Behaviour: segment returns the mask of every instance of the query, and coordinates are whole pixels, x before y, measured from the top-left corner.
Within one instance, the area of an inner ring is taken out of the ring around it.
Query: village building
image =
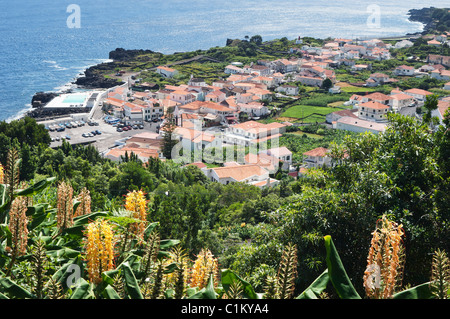
[[[390,109],[390,106],[378,102],[372,101],[368,101],[370,102],[360,103],[358,106],[358,117],[361,119],[372,121],[381,122],[385,122],[387,119],[387,114]]]
[[[155,72],[167,78],[171,78],[177,75],[179,72],[175,69],[169,67],[163,66],[158,66]]]
[[[358,133],[370,132],[376,134],[386,131],[386,124],[382,123],[378,123],[373,121],[369,121],[361,119],[356,119],[352,117],[343,117],[333,123],[333,128],[338,129],[350,131]]]
[[[401,65],[401,66],[396,67],[393,72],[395,75],[400,76],[414,76],[415,69],[414,68],[414,67],[409,66],[405,65]]]
[[[324,166],[331,166],[331,158],[328,153],[329,153],[329,150],[323,147],[319,147],[303,153],[303,162],[306,166],[306,168],[316,168]]]

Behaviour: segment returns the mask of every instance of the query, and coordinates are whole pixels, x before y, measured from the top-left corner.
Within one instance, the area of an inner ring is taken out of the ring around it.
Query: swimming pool
[[[87,95],[85,94],[71,94],[69,95],[68,95],[64,98],[63,103],[74,104],[81,104],[85,102]]]

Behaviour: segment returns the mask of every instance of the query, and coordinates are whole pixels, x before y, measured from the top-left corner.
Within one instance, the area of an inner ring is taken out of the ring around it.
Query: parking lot
[[[105,123],[103,120],[96,121],[97,125],[88,125],[87,123],[82,126],[77,127],[67,128],[61,132],[54,131],[49,133],[52,140],[50,147],[55,148],[62,145],[63,138],[71,144],[85,144],[92,143],[100,152],[104,152],[115,145],[115,141],[121,139],[132,136],[139,133],[146,132],[156,132],[156,129],[159,123],[152,123],[144,122],[142,129],[133,129],[126,131],[118,132],[116,127],[110,124]],[[93,134],[94,131],[99,131],[100,134]],[[84,137],[91,132],[92,136]]]

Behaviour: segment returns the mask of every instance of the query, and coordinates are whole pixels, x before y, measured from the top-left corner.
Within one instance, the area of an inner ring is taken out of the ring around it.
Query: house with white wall
[[[331,166],[331,158],[328,153],[330,153],[328,149],[321,147],[319,147],[303,153],[303,162],[306,166],[308,168],[316,168],[324,166]]]
[[[249,146],[264,140],[281,137],[281,135],[286,131],[286,125],[281,123],[274,122],[267,124],[261,123],[254,121],[247,121],[242,123],[231,125],[225,130],[224,139],[226,143],[234,145],[238,145]]]
[[[386,124],[382,123],[378,123],[373,121],[369,121],[361,119],[356,119],[352,117],[347,117],[347,116],[339,119],[333,124],[333,128],[338,129],[350,131],[358,133],[369,132],[376,134],[381,133],[379,132],[384,132],[386,128]]]
[[[358,117],[361,119],[372,121],[381,122],[385,122],[387,119],[387,114],[389,110],[390,112],[390,106],[377,102],[374,101],[370,101],[365,103],[360,103],[358,106]]]
[[[238,103],[238,107],[240,111],[245,113],[249,115],[251,117],[259,117],[264,116],[269,114],[269,109],[264,104],[256,102],[250,102],[248,103]]]
[[[404,93],[409,95],[415,98],[416,100],[421,101],[425,101],[427,95],[432,95],[433,93],[426,90],[419,89],[415,88],[411,89],[409,89],[404,91]]]
[[[278,87],[277,86],[276,91],[279,92],[283,93],[287,95],[291,95],[295,96],[298,95],[299,91],[299,89],[297,86],[289,85],[282,85]]]
[[[158,66],[155,72],[167,78],[171,78],[178,74],[179,72],[175,69],[169,67],[163,66]]]
[[[401,65],[395,68],[393,73],[398,76],[414,76],[415,69],[414,68],[414,67],[409,66],[405,65]]]
[[[212,181],[215,181],[220,183],[226,185],[233,182],[241,182],[246,183],[266,181],[270,178],[267,170],[257,165],[253,164],[249,164],[247,165],[236,165],[225,167],[221,167],[211,168],[203,171],[208,178]]]
[[[189,92],[185,90],[178,90],[170,92],[170,93],[168,97],[171,100],[178,103],[183,104],[187,104],[195,101],[196,99],[194,95]]]
[[[403,108],[405,107],[409,107],[415,105],[416,101],[414,97],[410,95],[402,93],[396,93],[398,94],[393,94],[391,95],[392,99],[392,109],[395,111],[399,111]]]

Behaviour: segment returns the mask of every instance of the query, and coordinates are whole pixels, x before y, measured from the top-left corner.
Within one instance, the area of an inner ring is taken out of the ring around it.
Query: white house
[[[395,94],[391,95],[392,99],[392,106],[393,110],[398,111],[404,107],[406,107],[413,106],[416,102],[415,98],[412,96],[407,94],[401,93],[397,93],[399,94]]]
[[[390,79],[388,75],[381,73],[374,73],[373,75],[372,73],[366,81],[366,86],[371,86],[369,87],[375,86],[382,85],[382,84],[390,82]]]
[[[405,65],[403,65],[396,67],[394,70],[394,74],[398,76],[414,76],[414,71],[415,71],[414,67],[409,66]]]
[[[226,129],[224,139],[226,143],[234,145],[238,145],[249,146],[252,144],[257,143],[261,141],[273,138],[278,138],[284,133],[286,129],[286,125],[281,123],[274,122],[267,124],[261,123],[254,121],[247,121],[242,123],[231,125]]]
[[[272,148],[265,151],[262,151],[269,155],[276,157],[277,159],[290,165],[292,164],[292,153],[287,147],[281,146],[283,147]]]
[[[189,92],[184,90],[171,91],[168,98],[173,101],[182,104],[187,104],[192,102],[196,100],[195,96]]]
[[[179,73],[176,69],[171,68],[164,66],[158,66],[156,69],[156,73],[157,73],[167,78],[171,78]]]
[[[142,124],[143,122],[143,109],[148,107],[128,102],[125,102],[123,106],[124,116],[125,121],[127,125]]]
[[[450,79],[450,70],[440,69],[435,69],[437,70],[433,70],[430,75],[431,77],[441,81],[449,81]]]
[[[205,174],[211,181],[215,181],[225,185],[234,182],[241,182],[245,183],[266,181],[270,178],[267,170],[257,165],[251,164],[247,165],[236,165],[225,167],[219,167],[213,168],[206,170],[202,170]]]
[[[318,147],[318,148],[313,149],[304,153],[303,154],[304,158],[303,161],[309,169],[310,168],[316,168],[324,166],[330,166],[331,164],[331,157],[328,155],[329,151],[328,149],[322,147]]]
[[[431,95],[434,93],[425,90],[414,88],[412,89],[411,89],[404,91],[404,93],[409,95],[420,101],[425,101],[427,95]]]
[[[390,106],[377,102],[373,101],[369,101],[369,102],[359,104],[358,107],[358,117],[361,119],[380,122],[386,121],[387,117],[387,114],[390,109]]]
[[[239,110],[246,113],[247,114],[252,117],[260,117],[269,114],[269,109],[264,104],[256,102],[251,102],[249,103],[238,103]]]
[[[231,64],[227,66],[226,66],[224,70],[224,73],[228,74],[243,73],[244,73],[244,70],[241,68],[237,66]]]
[[[276,88],[277,93],[278,92],[281,92],[287,95],[291,95],[295,96],[298,95],[299,91],[299,89],[297,86],[287,85],[282,85]]]
[[[360,119],[356,119],[352,117],[342,117],[333,124],[333,128],[338,129],[350,131],[360,133],[367,132],[371,132],[375,134],[385,131],[386,125],[382,123],[378,123],[373,121],[369,121]]]

